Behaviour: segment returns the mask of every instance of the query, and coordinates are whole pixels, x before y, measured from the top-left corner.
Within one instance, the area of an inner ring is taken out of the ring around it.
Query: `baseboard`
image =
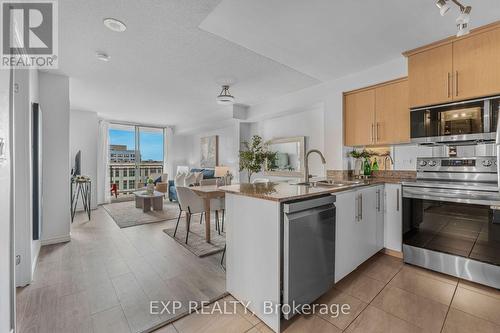
[[[71,236],[70,235],[66,235],[64,236],[56,237],[48,239],[42,240],[41,242],[41,246],[54,244],[68,242],[71,240]]]
[[[385,248],[381,250],[382,253],[395,257],[402,259],[403,257],[403,252],[393,250]]]

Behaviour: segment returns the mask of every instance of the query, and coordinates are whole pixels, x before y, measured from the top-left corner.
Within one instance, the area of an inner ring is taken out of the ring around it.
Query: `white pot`
[[[147,187],[147,192],[151,194],[155,193],[154,192],[154,184],[147,184],[146,189]]]

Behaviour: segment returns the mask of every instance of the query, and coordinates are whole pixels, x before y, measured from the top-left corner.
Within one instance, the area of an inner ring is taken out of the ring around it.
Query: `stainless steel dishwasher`
[[[335,238],[335,196],[329,195],[283,204],[283,312],[283,317],[288,320],[295,315],[294,311],[287,311],[297,305],[309,304],[330,289],[334,282]]]

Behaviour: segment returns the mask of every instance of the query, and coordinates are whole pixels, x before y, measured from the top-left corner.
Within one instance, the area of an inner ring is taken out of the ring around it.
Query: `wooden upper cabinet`
[[[351,92],[344,93],[344,141],[346,146],[363,146],[400,143],[409,142],[410,131],[409,124],[408,82],[407,78],[403,78]]]
[[[454,99],[458,100],[481,97],[491,95],[500,94],[500,27],[495,29],[453,41],[454,92]]]
[[[470,34],[459,38],[453,37],[413,50],[404,53],[408,58],[408,71],[410,95],[410,107],[418,107],[490,96],[500,94],[500,21],[473,30]]]
[[[348,146],[356,146],[373,144],[374,139],[374,127],[375,105],[375,91],[372,89],[344,94],[344,144]]]
[[[389,83],[375,88],[375,139],[377,144],[384,144],[405,143],[410,141],[410,125],[409,96],[408,79],[404,79]]]
[[[409,97],[411,107],[423,106],[448,102],[452,100],[452,82],[453,64],[452,60],[453,48],[451,44],[446,44],[425,51],[413,54],[408,57],[408,70],[409,88],[410,92]]]

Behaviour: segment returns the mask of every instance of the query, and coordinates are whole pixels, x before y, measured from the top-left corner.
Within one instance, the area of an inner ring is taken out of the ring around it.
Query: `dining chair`
[[[189,235],[191,218],[193,214],[200,214],[204,212],[204,207],[203,200],[193,191],[188,187],[176,187],[176,188],[180,210],[175,229],[174,233],[174,237],[175,237],[182,212],[186,212],[186,238],[185,243],[187,244]]]

